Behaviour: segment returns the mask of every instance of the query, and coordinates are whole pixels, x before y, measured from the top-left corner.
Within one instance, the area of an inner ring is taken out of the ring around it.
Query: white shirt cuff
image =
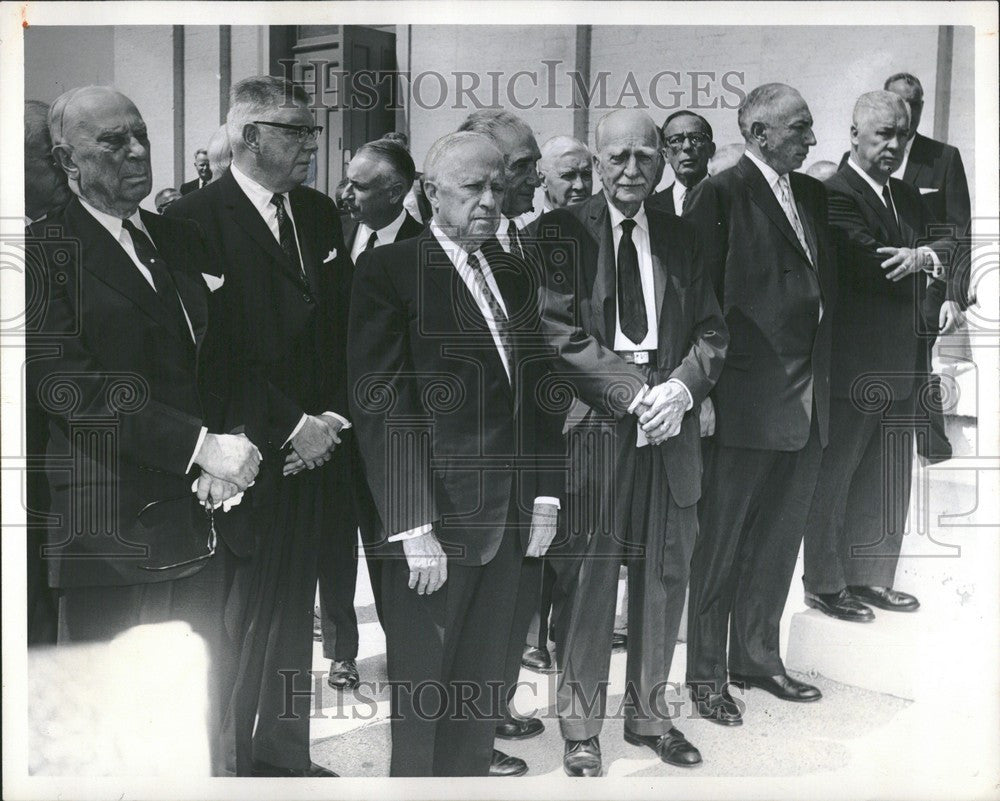
[[[666,383],[671,384],[675,384],[683,389],[687,397],[687,403],[685,409],[686,412],[693,408],[693,398],[690,391],[683,382],[675,378],[669,378]]]
[[[330,416],[341,423],[341,430],[344,430],[352,428],[352,424],[349,420],[333,411],[325,411],[322,416]]]
[[[931,263],[929,270],[922,261],[922,269],[930,275],[934,279],[939,280],[944,277],[944,268],[937,254],[932,248],[926,246],[922,246],[917,249],[924,260],[929,259]]]
[[[202,446],[207,435],[208,431],[207,427],[202,426],[201,430],[190,460],[184,473],[190,472],[190,471],[194,465],[196,457]]]
[[[426,534],[432,532],[432,524],[425,524],[417,528],[395,534],[387,538],[387,542],[395,542],[415,538]]]
[[[308,418],[308,415],[304,413],[295,427],[286,439],[282,446],[282,448],[286,447],[302,428],[305,424]]]
[[[644,385],[634,398],[627,409],[627,413],[630,414],[634,413],[634,410],[642,400],[649,389],[648,385]]]
[[[535,505],[542,504],[549,504],[554,505],[557,509],[561,509],[561,504],[559,499],[554,497],[548,496],[539,496],[535,498],[534,503]]]

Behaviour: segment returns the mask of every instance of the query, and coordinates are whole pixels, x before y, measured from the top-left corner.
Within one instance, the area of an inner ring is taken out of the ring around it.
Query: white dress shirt
[[[498,326],[487,299],[482,295],[481,286],[474,278],[473,271],[469,264],[469,254],[446,235],[438,225],[433,219],[429,228],[450,260],[475,301],[486,322],[508,378],[510,382],[512,369],[502,343]],[[492,273],[487,259],[480,248],[472,253],[480,263],[487,287],[505,315],[508,314],[504,301]],[[389,536],[387,540],[391,542],[418,537],[431,532],[432,524],[428,523],[419,527]],[[497,235],[498,240],[500,229],[506,233],[500,244],[506,252],[510,252],[509,240],[506,236],[508,220],[501,215],[501,220]],[[554,497],[540,496],[535,498],[535,504],[548,503],[560,508],[560,501]]]
[[[780,189],[778,183],[781,176],[769,165],[754,154],[748,149],[744,153],[760,170],[779,203],[780,206],[782,202]],[[788,183],[788,196],[794,208],[796,204],[790,180]]]
[[[405,207],[392,222],[375,232],[377,237],[374,246],[376,248],[385,245],[394,243],[400,229],[406,218],[407,212]],[[359,222],[351,251],[351,257],[352,263],[356,263],[359,256],[365,249],[373,231],[367,224]]]
[[[241,172],[234,162],[230,167],[233,176],[239,186],[266,223],[276,241],[280,246],[280,231],[276,207],[271,201],[275,194],[282,194],[285,212],[292,224],[297,244],[298,244],[298,235],[288,193],[275,193]],[[282,447],[286,446],[296,436],[307,421],[309,414],[305,412],[286,439]],[[332,411],[327,411],[322,414],[331,417],[340,422],[342,429],[348,429],[353,426],[346,418]],[[297,247],[299,253],[300,270],[305,273],[301,258],[301,245]]]

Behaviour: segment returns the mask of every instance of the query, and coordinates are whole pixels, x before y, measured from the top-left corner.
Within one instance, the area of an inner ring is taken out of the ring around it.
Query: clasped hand
[[[313,469],[326,463],[332,456],[337,445],[341,444],[339,433],[343,425],[341,421],[329,415],[309,415],[302,427],[292,439],[290,443],[292,450],[287,456],[283,469],[283,476],[293,475],[305,469]]]
[[[661,444],[671,437],[676,436],[680,431],[682,420],[687,409],[688,397],[683,388],[676,382],[667,381],[656,385],[647,390],[634,410],[643,431],[650,443],[656,445]]]

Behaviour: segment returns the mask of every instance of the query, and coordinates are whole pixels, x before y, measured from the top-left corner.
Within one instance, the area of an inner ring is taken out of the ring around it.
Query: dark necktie
[[[279,238],[281,247],[292,263],[301,274],[304,281],[308,287],[308,281],[302,264],[292,221],[288,216],[285,209],[283,196],[279,194],[274,194],[270,202],[276,207],[276,211],[279,229]]]
[[[633,343],[638,344],[644,340],[648,332],[648,326],[637,252],[632,237],[632,231],[636,224],[633,219],[625,218],[621,224],[622,232],[617,255],[617,284],[619,313],[621,330]]]
[[[882,196],[888,210],[894,221],[898,224],[898,216],[896,212],[889,187],[887,182],[882,188]]]
[[[508,236],[510,244],[510,251],[519,258],[523,260],[524,258],[524,251],[520,241],[520,239],[517,227],[513,220],[508,220]]]
[[[375,248],[378,239],[378,235],[376,231],[373,231],[370,236],[366,245],[365,250],[371,250]]]
[[[496,326],[501,345],[511,373],[508,377],[513,385],[513,379],[512,373],[514,368],[513,350],[508,327],[508,318],[498,300],[489,287],[483,268],[479,260],[475,255],[470,253],[468,257],[468,262],[475,284],[486,301]]]
[[[147,235],[129,220],[125,219],[122,223],[123,229],[128,232],[132,240],[134,249],[138,258],[151,274],[158,299],[167,309],[174,323],[190,338],[191,334],[175,285],[166,264],[159,255],[154,245]]]
[[[687,209],[688,202],[690,195],[690,188],[687,188],[682,195],[681,202],[681,209],[682,213]]]

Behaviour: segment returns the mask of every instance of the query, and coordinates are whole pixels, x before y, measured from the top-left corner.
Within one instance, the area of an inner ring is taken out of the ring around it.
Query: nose
[[[130,158],[144,158],[149,152],[148,144],[145,143],[134,135],[130,135],[129,152],[128,154]]]
[[[626,163],[624,172],[627,177],[636,177],[639,173],[638,162],[634,154],[631,155]]]
[[[492,209],[499,205],[499,198],[502,197],[502,193],[495,193],[491,187],[486,187],[480,196],[479,201],[480,206],[486,209]]]
[[[318,136],[310,135],[306,137],[304,143],[304,149],[308,151],[318,151],[319,146],[318,143]]]
[[[573,189],[579,190],[583,190],[585,186],[582,176],[578,174],[575,177],[571,185]]]
[[[817,144],[817,140],[812,129],[813,128],[808,128],[807,134],[805,142],[807,146],[811,147]]]

